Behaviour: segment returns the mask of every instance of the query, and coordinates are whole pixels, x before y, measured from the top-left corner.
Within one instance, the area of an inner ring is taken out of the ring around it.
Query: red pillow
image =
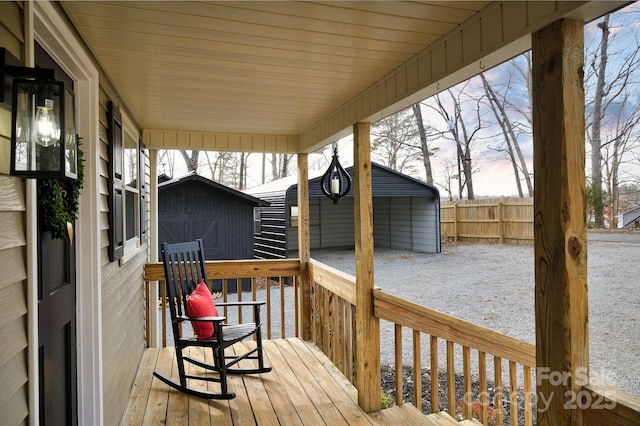
[[[196,287],[196,288],[187,299],[187,314],[192,317],[203,317],[218,316],[218,312],[213,297],[203,279]],[[212,337],[215,337],[213,323],[201,321],[191,321],[195,333],[199,339],[204,339]]]

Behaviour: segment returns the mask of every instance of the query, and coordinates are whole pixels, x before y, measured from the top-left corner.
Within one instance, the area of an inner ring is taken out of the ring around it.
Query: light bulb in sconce
[[[42,146],[46,147],[57,144],[59,141],[59,129],[55,119],[53,111],[54,103],[53,99],[45,98],[43,104],[37,106],[37,110],[35,122],[35,141]]]
[[[335,172],[334,172],[331,179],[331,193],[335,195],[339,194],[340,192],[340,180],[339,175]]]

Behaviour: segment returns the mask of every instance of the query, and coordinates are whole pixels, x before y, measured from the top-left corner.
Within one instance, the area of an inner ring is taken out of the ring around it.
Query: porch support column
[[[158,250],[159,245],[158,238],[158,177],[158,149],[149,149],[150,165],[150,187],[149,192],[150,208],[150,220],[148,234],[148,240],[150,257],[150,261],[154,262],[160,260]],[[155,308],[159,299],[158,282],[156,281],[149,284],[149,292],[150,306],[155,309],[150,309],[149,318],[150,330],[147,330],[149,338],[149,347],[159,347],[157,326],[158,320],[158,309]]]
[[[536,320],[537,406],[538,425],[582,425],[582,409],[565,409],[565,404],[571,404],[588,380],[587,243],[585,218],[586,206],[583,65],[584,25],[582,21],[562,20],[553,23],[533,34],[532,51],[533,103],[532,107],[533,127],[535,188],[534,193],[535,304]]]
[[[370,123],[361,122],[354,125],[354,209],[356,284],[356,385],[358,391],[358,404],[366,412],[379,411],[381,407],[380,346],[380,340],[379,319],[373,315],[374,261],[373,221],[370,146]]]
[[[311,340],[311,314],[310,291],[310,282],[307,268],[310,255],[309,205],[308,176],[308,154],[299,152],[298,157],[298,254],[301,268],[300,279],[300,321],[301,327],[300,334],[303,340]]]

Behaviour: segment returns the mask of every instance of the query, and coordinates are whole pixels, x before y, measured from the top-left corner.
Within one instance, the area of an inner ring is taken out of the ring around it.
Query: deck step
[[[467,419],[459,422],[459,425],[468,426],[476,426],[481,425],[483,424],[476,419]]]
[[[440,412],[431,414],[426,416],[429,419],[427,424],[435,426],[461,426],[459,425],[468,426],[482,426],[482,423],[475,419],[469,419],[458,421],[455,419],[445,411]]]
[[[445,411],[439,412],[430,414],[426,417],[437,422],[433,424],[444,426],[459,426],[458,420],[456,420]]]

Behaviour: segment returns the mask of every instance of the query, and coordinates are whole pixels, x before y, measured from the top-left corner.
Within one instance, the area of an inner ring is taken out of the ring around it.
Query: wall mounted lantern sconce
[[[8,104],[7,86],[11,86],[12,131],[11,136],[11,175],[29,178],[77,178],[77,145],[75,135],[65,133],[65,96],[64,83],[55,79],[54,69],[33,68],[11,65],[19,62],[4,48],[0,48],[0,66],[0,80],[3,84],[1,101]]]
[[[338,204],[338,201],[349,193],[352,183],[350,176],[341,165],[338,160],[337,147],[334,147],[334,152],[332,160],[329,167],[322,177],[320,183],[322,193],[329,198],[332,199],[334,204]]]

